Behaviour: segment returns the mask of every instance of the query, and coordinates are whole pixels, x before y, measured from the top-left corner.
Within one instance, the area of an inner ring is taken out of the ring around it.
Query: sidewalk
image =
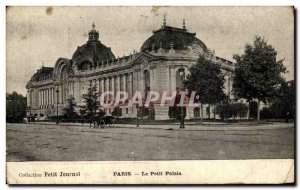
[[[229,124],[221,123],[205,122],[201,123],[191,122],[189,123],[185,123],[185,127],[186,128],[182,129],[179,128],[180,124],[158,125],[152,125],[142,124],[141,123],[139,127],[136,127],[136,124],[116,124],[115,123],[114,128],[121,128],[142,129],[146,129],[167,130],[174,130],[205,131],[230,131],[234,130],[238,131],[261,130],[272,130],[279,129],[294,128],[294,123],[266,123],[262,124],[248,123],[231,123]],[[89,127],[90,125],[91,124],[85,123],[83,125],[80,123],[60,123],[59,126],[70,126],[85,127]],[[39,122],[35,124],[53,125],[57,125],[56,124],[55,122]]]

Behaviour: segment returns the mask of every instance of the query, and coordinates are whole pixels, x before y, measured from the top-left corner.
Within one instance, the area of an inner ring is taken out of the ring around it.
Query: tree
[[[18,92],[14,92],[10,94],[7,93],[6,96],[6,114],[7,122],[18,122],[22,120],[26,115],[27,102],[25,97],[23,95],[16,93]]]
[[[74,120],[77,116],[77,112],[75,110],[76,104],[75,99],[73,96],[67,99],[67,106],[63,109],[64,115],[65,118],[68,119]]]
[[[83,108],[86,112],[86,115],[90,122],[90,126],[91,124],[93,119],[96,115],[97,111],[99,110],[100,104],[98,100],[100,94],[97,90],[96,85],[88,87],[88,91],[87,94],[83,94],[82,97],[84,99],[85,105],[84,104]]]
[[[283,64],[283,60],[277,60],[277,53],[275,49],[265,41],[263,37],[256,36],[253,44],[246,44],[244,52],[241,56],[237,54],[232,57],[236,60],[233,82],[233,87],[235,96],[246,99],[249,103],[253,100],[257,100],[258,105],[257,108],[257,119],[259,122],[260,116],[259,108],[260,109],[259,103],[262,101],[266,104],[267,100],[277,95],[279,85],[283,83],[284,81],[282,74],[285,73],[286,69]]]
[[[271,101],[272,104],[271,109],[273,109],[278,117],[279,118],[283,118],[285,117],[287,112],[289,112],[290,116],[290,117],[294,118],[295,116],[296,97],[295,84],[294,82],[289,82],[291,83],[286,83],[281,85],[279,92],[279,96],[275,97],[275,99]],[[281,110],[277,109],[274,108],[277,106],[281,108]]]
[[[296,103],[295,98],[295,84],[294,82],[290,82],[290,83],[282,85],[279,90],[279,96],[277,96],[268,102],[270,106],[269,107],[262,110],[262,118],[270,119],[273,118],[281,119],[286,118],[288,112],[290,118],[294,118],[295,116],[295,107]]]
[[[196,64],[192,65],[189,69],[190,73],[184,83],[190,91],[195,91],[199,96],[199,101],[201,104],[201,121],[203,118],[203,104],[207,104],[214,105],[220,102],[226,98],[225,94],[223,90],[224,86],[224,76],[221,70],[221,66],[215,63],[207,56],[201,54]]]

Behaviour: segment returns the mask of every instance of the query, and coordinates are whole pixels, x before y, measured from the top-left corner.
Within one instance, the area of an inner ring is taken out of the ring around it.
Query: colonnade
[[[130,98],[134,95],[135,91],[139,91],[144,92],[146,88],[145,83],[145,78],[144,74],[145,70],[139,70],[134,70],[130,72],[127,73],[117,74],[109,76],[105,76],[89,80],[89,85],[93,86],[97,86],[96,87],[99,92],[112,91],[115,93],[118,91],[126,91],[128,94],[129,98]],[[149,88],[153,90],[154,86],[153,84],[154,82],[154,73],[155,73],[154,69],[150,69],[152,70],[146,70],[150,72],[150,78],[146,80],[151,80],[146,84],[150,84]]]
[[[38,93],[39,105],[40,106],[54,105],[56,103],[55,96],[55,88],[53,87],[49,87],[51,88],[40,89]]]

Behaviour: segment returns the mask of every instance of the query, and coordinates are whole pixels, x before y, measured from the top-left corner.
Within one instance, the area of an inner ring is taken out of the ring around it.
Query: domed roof
[[[192,33],[188,32],[186,28],[184,23],[183,28],[178,28],[167,26],[166,26],[164,21],[164,24],[160,30],[154,31],[152,36],[147,39],[143,44],[141,48],[141,51],[148,51],[157,50],[160,48],[167,49],[171,49],[171,47],[175,50],[186,50],[188,46],[195,46],[202,49],[201,51],[207,52],[207,48],[206,46],[202,41],[195,37],[197,33]]]
[[[46,67],[42,66],[42,68],[38,69],[36,73],[32,76],[31,81],[37,82],[42,81],[48,79],[52,77],[52,75],[54,68],[50,67]]]
[[[99,35],[98,31],[95,30],[95,26],[93,23],[93,28],[89,33],[89,38],[86,44],[83,45],[77,48],[72,57],[72,61],[76,63],[78,63],[87,61],[94,64],[101,63],[99,62],[115,59],[115,57],[111,50],[111,48],[107,47],[99,41]]]

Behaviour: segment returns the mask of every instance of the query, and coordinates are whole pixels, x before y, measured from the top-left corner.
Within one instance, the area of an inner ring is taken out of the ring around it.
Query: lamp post
[[[55,92],[57,93],[56,109],[58,110],[56,110],[57,112],[57,116],[56,114],[57,117],[56,124],[59,124],[59,120],[58,115],[59,114],[58,111],[59,97],[59,91],[58,86]]]
[[[199,103],[200,97],[200,96],[198,93],[195,98],[197,102],[198,103]],[[201,110],[201,115],[203,110],[200,108],[201,107],[199,104],[199,109],[200,110]],[[202,115],[201,118],[200,122],[202,125],[203,120],[202,122]],[[200,115],[200,111],[199,112]],[[201,103],[201,105],[202,105],[202,104]]]
[[[178,71],[179,71],[179,72],[181,79],[181,83],[182,87],[181,90],[184,90],[184,85],[183,85],[185,70],[182,66],[181,64],[181,66]],[[184,109],[182,104],[181,108],[180,119],[180,128],[185,128],[184,121]]]

